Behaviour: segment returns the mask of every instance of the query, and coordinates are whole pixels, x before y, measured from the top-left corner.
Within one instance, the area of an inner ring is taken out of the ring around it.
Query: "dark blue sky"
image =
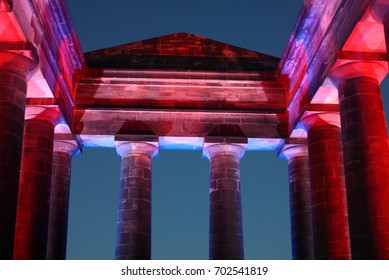
[[[113,0],[108,2],[100,0],[67,0],[84,52],[99,49],[178,32],[187,32],[264,53],[281,57],[303,1],[299,0],[277,0],[272,1],[258,0],[137,0]],[[208,209],[209,161],[201,156],[201,151],[173,151],[161,150],[159,156],[153,159],[153,218],[152,259],[208,259]],[[74,158],[73,162],[68,242],[68,259],[114,259],[115,233],[118,201],[120,158],[114,149],[84,149],[83,154]],[[287,162],[282,159],[278,159],[274,151],[247,152],[241,161],[241,175],[245,252],[245,259],[291,259]],[[384,92],[388,88],[385,81]]]

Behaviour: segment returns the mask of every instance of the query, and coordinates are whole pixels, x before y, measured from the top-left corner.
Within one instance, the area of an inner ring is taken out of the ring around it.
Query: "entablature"
[[[89,69],[86,76],[80,80],[77,87],[76,104],[77,108],[94,108],[98,107],[125,108],[172,109],[227,110],[256,111],[281,112],[285,111],[285,93],[283,85],[278,82],[274,73],[264,73],[193,71],[163,71],[141,70],[143,71],[109,69],[103,70]]]

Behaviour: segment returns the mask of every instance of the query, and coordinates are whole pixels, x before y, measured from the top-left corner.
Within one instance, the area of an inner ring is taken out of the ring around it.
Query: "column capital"
[[[329,78],[334,84],[337,88],[346,80],[356,78],[369,78],[377,80],[380,83],[385,77],[388,72],[388,63],[385,61],[367,61],[361,60],[359,61],[342,61],[334,66],[329,77]]]
[[[156,155],[158,154],[159,146],[158,142],[147,142],[127,141],[115,141],[115,144],[117,152],[121,157],[125,157],[130,154],[145,154],[149,156],[152,158]]]
[[[28,106],[26,107],[25,118],[27,120],[35,119],[40,120],[44,120],[50,122],[54,125],[56,125],[60,122],[62,118],[62,114],[58,106]]]
[[[16,53],[8,51],[0,51],[0,69],[5,69],[16,72],[21,73],[28,77],[36,67],[37,66],[37,62],[28,57],[21,54]]]
[[[306,144],[286,144],[282,150],[280,154],[280,156],[288,160],[288,161],[293,158],[300,157],[308,157],[308,145]]]
[[[315,126],[330,125],[336,126],[340,128],[341,127],[340,116],[338,112],[306,112],[300,120],[300,124],[308,131],[311,127]]]
[[[80,149],[79,145],[78,145],[77,141],[73,140],[54,140],[54,144],[53,149],[54,152],[62,152],[67,154],[71,157],[77,153]]]
[[[204,143],[203,150],[203,156],[207,157],[209,159],[218,154],[227,154],[232,155],[238,158],[240,158],[244,155],[247,144],[226,143]]]

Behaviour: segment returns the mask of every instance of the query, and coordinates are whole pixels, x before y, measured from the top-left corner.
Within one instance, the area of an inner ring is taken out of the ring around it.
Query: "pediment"
[[[163,36],[122,45],[98,50],[85,53],[85,57],[88,67],[93,68],[145,69],[193,70],[234,71],[247,71],[274,72],[278,65],[279,59],[272,56],[238,47],[196,35],[185,33],[177,33]]]

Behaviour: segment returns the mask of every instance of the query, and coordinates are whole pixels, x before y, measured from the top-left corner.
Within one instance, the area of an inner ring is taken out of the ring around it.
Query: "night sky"
[[[100,49],[179,32],[190,33],[274,56],[281,57],[292,30],[303,0],[239,0],[114,0],[110,1],[94,0],[68,0],[67,2],[84,52]],[[202,151],[184,151],[162,150],[153,161],[152,259],[208,259],[208,212],[209,164],[208,159],[202,157]],[[114,149],[98,149],[84,148],[82,155],[74,156],[72,172],[67,259],[114,259],[115,233],[117,216],[120,164],[120,158]],[[245,252],[245,259],[291,259],[291,252],[287,161],[278,158],[275,151],[246,152],[241,161],[241,179]],[[389,81],[385,81],[381,90],[385,93],[389,92]]]

